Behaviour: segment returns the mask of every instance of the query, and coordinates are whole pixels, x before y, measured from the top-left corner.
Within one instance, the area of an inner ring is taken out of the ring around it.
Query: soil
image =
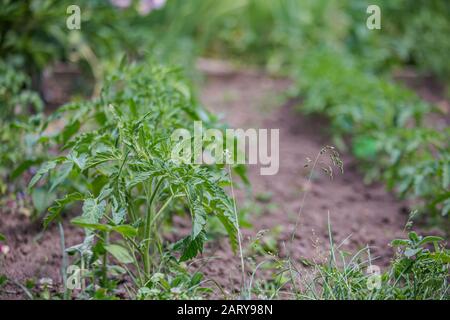
[[[248,175],[251,182],[253,198],[262,198],[258,195],[271,194],[270,200],[258,201],[263,208],[262,213],[250,211],[248,215],[252,225],[251,229],[244,230],[244,247],[248,247],[259,231],[265,230],[267,240],[276,239],[280,257],[286,253],[296,221],[302,201],[303,193],[308,192],[304,207],[301,213],[291,256],[322,263],[328,256],[329,243],[328,216],[332,230],[334,243],[342,243],[341,249],[353,253],[366,246],[370,246],[372,257],[380,267],[385,267],[390,261],[394,253],[389,244],[392,239],[403,236],[409,213],[408,204],[398,200],[380,184],[366,185],[363,181],[363,175],[358,172],[355,160],[348,153],[340,154],[344,164],[344,175],[335,170],[333,179],[321,172],[320,168],[316,170],[311,183],[307,183],[310,169],[304,167],[307,158],[314,159],[324,146],[332,145],[332,138],[326,134],[329,127],[327,121],[322,118],[306,116],[299,112],[296,100],[280,105],[279,102],[291,83],[284,79],[275,79],[259,74],[237,74],[208,76],[202,94],[202,100],[205,106],[216,113],[223,114],[225,120],[231,127],[244,129],[251,128],[279,129],[280,170],[275,176],[262,176],[258,166],[248,166]],[[214,251],[214,259],[204,267],[204,272],[228,289],[238,288],[240,281],[240,258],[232,255],[224,239],[220,244],[207,250],[206,256]],[[245,190],[237,190],[238,206],[243,204],[246,194]],[[251,272],[251,263],[248,264]]]
[[[353,252],[368,245],[378,266],[385,267],[393,255],[393,251],[388,245],[391,239],[403,236],[409,212],[407,203],[398,200],[381,185],[364,185],[362,176],[357,169],[357,163],[348,153],[341,154],[344,164],[344,175],[335,171],[333,180],[318,169],[309,185],[307,178],[311,169],[304,167],[307,157],[314,159],[323,146],[332,145],[331,137],[327,135],[328,125],[326,119],[305,116],[297,110],[298,102],[282,103],[282,97],[291,83],[285,79],[272,78],[257,72],[232,72],[211,73],[206,75],[201,94],[201,101],[210,110],[223,115],[226,122],[233,128],[252,128],[279,129],[280,137],[279,151],[280,155],[280,168],[278,174],[271,176],[261,176],[257,166],[249,166],[248,174],[252,187],[250,194],[243,188],[236,190],[239,208],[248,210],[246,217],[252,225],[243,230],[247,266],[250,270],[251,240],[261,231],[265,232],[264,240],[274,240],[280,255],[284,255],[299,212],[304,192],[308,192],[293,244],[292,256],[297,259],[304,258],[318,262],[326,260],[329,245],[328,216],[332,229],[332,234],[335,243],[343,243],[341,249]],[[61,259],[60,236],[57,226],[53,226],[43,233],[40,223],[34,222],[16,210],[9,210],[5,207],[1,209],[0,232],[7,236],[10,253],[0,260],[0,269],[11,281],[0,289],[0,299],[19,299],[26,298],[24,291],[16,283],[24,283],[29,279],[51,278],[56,286],[61,283],[60,270]],[[216,238],[209,242],[204,253],[193,265],[201,269],[207,278],[215,280],[228,292],[233,292],[240,284],[240,261],[238,256],[232,252],[225,238]],[[83,232],[71,226],[66,220],[64,226],[67,247],[82,242]],[[190,227],[189,220],[175,219],[176,228],[184,230]],[[265,272],[261,277],[271,276]]]

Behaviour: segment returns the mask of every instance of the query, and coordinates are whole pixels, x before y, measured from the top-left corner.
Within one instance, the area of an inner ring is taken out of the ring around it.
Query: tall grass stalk
[[[227,165],[228,170],[228,174],[230,181],[232,197],[233,204],[234,218],[235,216],[236,225],[238,240],[239,253],[240,257],[241,269],[241,292],[246,292],[246,286],[245,267],[243,251],[242,246],[242,237],[241,230],[239,224],[239,219],[237,211],[236,199],[234,190],[232,174],[231,169],[231,165]],[[248,292],[247,297],[244,298],[250,298],[250,292]]]

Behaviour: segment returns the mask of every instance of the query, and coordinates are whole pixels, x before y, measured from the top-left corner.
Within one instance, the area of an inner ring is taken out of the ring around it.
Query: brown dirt
[[[27,281],[32,281],[38,283],[41,278],[51,278],[56,287],[61,283],[61,275],[60,271],[62,258],[60,242],[60,234],[56,225],[51,226],[47,231],[43,231],[41,222],[30,222],[30,218],[18,212],[4,211],[3,209],[0,213],[2,217],[0,224],[0,232],[6,236],[10,250],[8,255],[0,258],[0,269],[7,277],[10,281],[6,287],[0,289],[0,299],[20,299],[26,297],[25,292],[17,283],[23,284]],[[78,244],[83,240],[83,231],[72,226],[68,220],[63,223],[65,233],[66,247]]]
[[[334,242],[340,243],[349,237],[340,249],[353,252],[368,245],[371,249],[372,258],[376,257],[377,265],[386,266],[393,255],[393,251],[388,245],[391,239],[405,235],[403,231],[408,218],[407,204],[396,199],[379,184],[367,186],[363,182],[363,176],[357,171],[355,160],[348,154],[341,155],[344,162],[345,174],[335,173],[333,181],[318,169],[310,185],[306,180],[310,169],[304,167],[307,157],[314,159],[323,146],[332,145],[331,138],[326,135],[328,124],[324,119],[304,116],[295,107],[296,103],[289,103],[279,106],[280,95],[286,91],[290,83],[284,79],[273,79],[263,75],[253,74],[231,74],[227,76],[211,76],[207,78],[202,95],[203,104],[216,113],[223,114],[226,122],[235,128],[263,128],[280,130],[280,170],[275,176],[263,176],[259,174],[259,166],[249,166],[249,176],[253,189],[253,196],[257,198],[259,194],[272,193],[270,203],[260,202],[264,209],[262,214],[249,212],[252,228],[244,231],[245,238],[244,247],[248,246],[258,231],[265,230],[272,231],[275,235],[281,255],[285,252],[284,245],[288,246],[301,203],[303,192],[309,189],[304,208],[301,214],[292,255],[296,258],[304,258],[318,262],[326,258],[329,246],[328,227],[328,212],[329,212]],[[229,253],[226,244],[222,243],[207,252],[214,252],[215,259],[203,269],[207,274],[228,288],[237,287],[240,278],[239,258]],[[242,190],[238,192],[238,205],[242,204],[245,192]]]
[[[408,217],[406,204],[397,200],[380,185],[366,186],[356,168],[355,161],[347,154],[342,155],[346,172],[342,175],[336,172],[333,180],[318,171],[309,189],[306,177],[309,171],[303,167],[307,157],[313,159],[323,146],[333,144],[326,134],[328,126],[324,119],[307,117],[295,110],[292,104],[280,104],[280,95],[291,85],[286,79],[274,79],[258,73],[230,73],[207,77],[201,93],[201,101],[210,110],[224,115],[227,122],[234,128],[268,128],[280,129],[280,172],[274,176],[260,176],[258,167],[250,166],[248,171],[254,197],[271,192],[270,199],[252,202],[247,216],[253,226],[244,230],[244,246],[246,254],[251,254],[249,250],[250,239],[261,230],[266,230],[278,243],[278,247],[283,254],[283,244],[288,242],[299,210],[303,192],[309,192],[296,234],[293,256],[319,260],[324,259],[328,244],[327,222],[329,213],[335,242],[339,243],[350,236],[342,248],[351,251],[370,245],[372,249],[372,255],[379,257],[378,264],[385,267],[393,253],[388,244],[391,239],[401,236]],[[0,257],[0,267],[9,279],[22,283],[29,279],[52,278],[55,284],[60,283],[61,252],[58,228],[54,226],[43,233],[39,223],[30,223],[28,218],[16,212],[3,208],[1,213],[0,232],[6,235],[11,251],[6,257]],[[209,243],[202,257],[195,263],[209,278],[218,281],[228,292],[239,286],[240,281],[239,258],[231,252],[226,239],[219,239]],[[67,247],[81,242],[83,236],[82,231],[75,229],[66,221],[64,225]],[[23,290],[11,281],[0,293],[0,298],[13,299],[25,297]],[[238,207],[242,208],[246,199],[245,190],[237,190]],[[176,220],[176,225],[180,230],[189,227],[189,222]],[[263,207],[259,213],[257,207]]]

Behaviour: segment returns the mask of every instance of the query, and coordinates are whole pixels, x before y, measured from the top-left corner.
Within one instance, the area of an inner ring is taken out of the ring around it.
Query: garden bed
[[[408,203],[398,200],[381,185],[364,185],[362,175],[358,172],[356,161],[348,154],[342,155],[345,170],[343,174],[336,173],[333,180],[319,173],[313,176],[311,185],[307,180],[308,171],[304,166],[307,157],[313,158],[323,146],[330,145],[331,140],[327,133],[327,120],[317,117],[305,116],[294,110],[294,103],[283,103],[281,98],[292,82],[282,78],[273,78],[258,72],[226,73],[205,75],[205,83],[201,92],[201,100],[207,109],[217,114],[223,114],[227,123],[232,127],[243,128],[280,128],[280,170],[277,176],[261,176],[257,167],[249,166],[249,179],[253,187],[250,198],[244,187],[237,192],[238,208],[249,213],[244,216],[252,226],[243,230],[244,238],[243,245],[247,258],[265,259],[254,245],[255,236],[265,234],[260,238],[265,250],[276,249],[281,256],[292,232],[301,203],[302,194],[307,190],[308,194],[296,234],[293,257],[321,263],[326,260],[329,248],[328,233],[328,212],[332,228],[332,234],[336,243],[344,241],[341,249],[353,252],[367,245],[371,247],[374,262],[383,268],[389,264],[394,252],[388,245],[392,239],[405,236],[405,228],[409,213]],[[10,251],[4,260],[2,268],[10,281],[8,285],[0,289],[0,298],[26,298],[26,292],[16,284],[37,283],[43,278],[52,278],[56,292],[61,288],[61,262],[60,233],[56,224],[44,232],[39,221],[31,222],[23,213],[3,207],[0,231],[7,237]],[[239,257],[233,253],[226,239],[217,237],[192,264],[193,269],[199,268],[205,275],[205,279],[212,279],[220,284],[229,293],[236,293],[240,284]],[[71,225],[67,219],[63,222],[66,247],[80,243],[84,231]],[[173,229],[168,237],[173,238],[175,234],[188,234],[191,227],[189,219],[176,216]],[[271,274],[264,270],[255,275],[256,280],[269,279]],[[250,272],[254,266],[251,260],[246,260],[247,267]],[[221,292],[216,290],[214,296],[220,296]],[[443,231],[433,230],[434,235]]]

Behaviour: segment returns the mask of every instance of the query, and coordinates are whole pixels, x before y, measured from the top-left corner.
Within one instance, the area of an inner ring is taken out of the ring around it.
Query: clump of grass
[[[449,286],[450,252],[444,248],[443,238],[431,236],[423,237],[411,231],[406,239],[397,239],[392,241],[391,245],[398,248],[397,252],[391,265],[387,267],[383,273],[380,267],[376,265],[376,259],[372,259],[370,248],[366,246],[355,254],[347,258],[343,251],[334,248],[334,244],[330,235],[330,242],[331,246],[328,263],[322,265],[314,264],[311,279],[303,278],[302,281],[305,289],[297,296],[301,299],[351,300],[380,300],[397,299],[422,300],[426,299],[441,300],[450,298]],[[427,244],[432,244],[432,248],[428,248]]]
[[[352,255],[340,249],[347,239],[336,245],[332,236],[332,228],[328,211],[328,232],[330,249],[327,256],[327,261],[323,263],[303,259],[299,262],[292,257],[292,242],[295,238],[295,234],[309,188],[303,194],[301,205],[293,231],[290,245],[287,251],[287,256],[281,258],[271,246],[271,252],[264,251],[261,240],[266,232],[259,233],[255,240],[256,246],[265,259],[255,265],[248,291],[259,298],[270,299],[284,297],[297,299],[322,300],[375,300],[398,299],[449,299],[450,250],[446,249],[444,239],[436,236],[421,236],[410,230],[407,239],[394,239],[390,245],[397,249],[391,264],[383,272],[381,267],[377,265],[377,258],[372,256],[370,247],[366,246]],[[331,179],[333,175],[333,167],[323,164],[322,155],[329,154],[332,165],[339,168],[343,173],[343,164],[337,151],[332,147],[323,147],[314,160],[308,159],[305,167],[312,168],[306,183],[310,184],[313,172],[320,163],[322,169]],[[261,268],[268,268],[275,271],[270,280],[256,278],[256,274]],[[412,228],[411,221],[407,221],[407,228]],[[300,268],[299,263],[308,268]]]

